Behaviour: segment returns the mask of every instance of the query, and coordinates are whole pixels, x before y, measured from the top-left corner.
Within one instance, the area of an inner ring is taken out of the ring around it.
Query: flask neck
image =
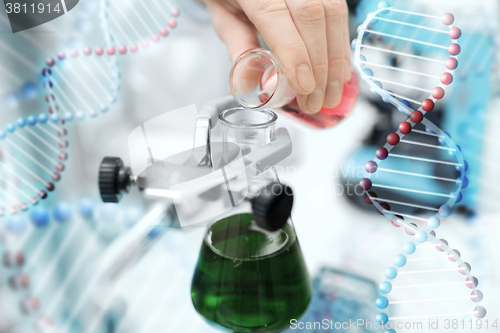
[[[244,156],[274,141],[277,116],[275,112],[269,109],[253,110],[241,107],[227,110],[222,113],[219,117],[223,142],[229,142],[237,144],[241,149],[242,156]],[[247,177],[250,187],[260,188],[264,186],[269,182],[278,180],[274,172],[259,172],[257,167],[252,166],[247,168]]]
[[[221,128],[223,142],[231,142],[236,144],[242,149],[242,155],[245,155],[259,148],[272,142],[275,137],[275,126],[277,118],[276,113],[271,110],[266,109],[258,110],[250,110],[242,107],[225,110],[219,117]]]
[[[245,52],[237,58],[233,65],[230,75],[230,92],[238,103],[243,107],[249,109],[256,109],[277,108],[286,105],[296,98],[296,93],[289,85],[284,67],[276,55],[268,50],[260,49],[252,49]]]

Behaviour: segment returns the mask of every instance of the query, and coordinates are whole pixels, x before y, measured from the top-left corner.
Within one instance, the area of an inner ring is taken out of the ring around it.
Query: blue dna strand
[[[125,46],[116,42],[115,34],[119,35],[134,17],[149,24],[155,21],[142,12],[139,19],[136,10],[127,13],[132,17],[113,20],[114,9],[109,11],[109,6],[115,2],[101,1],[100,13],[105,40],[105,46],[74,48],[60,52],[54,57],[48,59],[40,72],[40,80],[46,92],[43,98],[47,109],[38,116],[27,116],[9,124],[0,133],[0,214],[9,214],[0,225],[1,232],[2,261],[9,276],[4,284],[15,291],[20,310],[25,319],[15,324],[23,332],[56,332],[68,331],[78,324],[90,333],[100,329],[109,312],[115,305],[116,297],[109,297],[91,321],[83,320],[95,300],[96,290],[101,284],[106,272],[89,272],[89,267],[94,268],[92,260],[103,256],[94,252],[96,248],[108,249],[119,235],[128,233],[142,214],[128,210],[116,220],[105,207],[96,214],[88,203],[81,206],[80,215],[73,218],[72,209],[65,205],[57,205],[51,213],[42,207],[37,207],[31,211],[29,223],[25,214],[15,214],[34,206],[55,189],[56,182],[60,180],[68,155],[68,123],[94,117],[106,113],[117,100],[120,87],[120,72],[118,58],[128,52],[136,52],[135,44],[147,49],[148,44],[131,37],[132,44]],[[127,254],[127,258],[118,258],[121,267],[124,259],[132,261],[127,265],[132,265],[151,247],[153,242],[162,233],[163,227],[152,228],[150,224],[144,239],[134,246],[134,252],[118,251]],[[170,13],[163,18],[170,30],[176,27],[179,11],[169,6]],[[82,286],[74,304],[68,304],[66,296],[75,289],[75,285]],[[103,267],[111,266],[114,276],[122,273],[113,264],[112,252],[110,263],[98,263]],[[70,249],[76,244],[80,244],[81,250],[73,261]],[[60,270],[67,262],[71,262],[62,280]],[[168,36],[168,28],[160,28],[159,36]],[[39,262],[48,262],[48,267],[42,268]],[[65,310],[65,319],[61,321],[61,309]],[[53,248],[53,243],[57,244],[57,251],[50,253]],[[160,40],[153,36],[152,42]],[[99,224],[98,220],[107,221]]]
[[[30,206],[38,204],[39,200],[47,198],[48,193],[55,189],[54,183],[60,180],[61,174],[65,168],[64,162],[68,156],[66,150],[68,143],[66,139],[67,132],[59,115],[56,113],[50,116],[43,114],[38,117],[31,116],[26,119],[21,118],[14,124],[8,124],[6,130],[0,130],[0,216],[7,214],[15,214],[21,211],[27,210]]]
[[[30,213],[30,222],[24,214],[15,214],[33,206],[55,189],[56,182],[60,180],[68,155],[68,122],[92,118],[107,112],[117,100],[120,88],[120,72],[118,58],[128,52],[133,53],[150,47],[149,41],[158,42],[177,26],[179,11],[164,0],[150,2],[146,8],[143,2],[117,1],[101,1],[100,16],[106,45],[96,47],[72,48],[59,52],[55,57],[47,59],[42,70],[36,62],[29,63],[29,69],[40,74],[41,85],[45,88],[44,97],[46,108],[39,116],[31,115],[8,124],[0,133],[0,214],[10,214],[0,223],[2,253],[0,257],[8,276],[2,284],[12,289],[24,319],[16,323],[16,328],[23,332],[60,332],[73,330],[76,325],[88,332],[96,332],[107,322],[109,313],[116,305],[117,297],[98,298],[104,302],[91,321],[85,318],[100,292],[98,288],[106,278],[112,280],[121,274],[120,268],[127,259],[131,262],[124,266],[135,264],[162,233],[163,228],[146,225],[146,236],[128,253],[129,248],[119,251],[128,255],[115,262],[111,252],[111,262],[98,262],[105,272],[89,272],[103,255],[95,249],[108,250],[114,243],[115,238],[130,231],[143,213],[128,209],[116,219],[106,206],[95,212],[87,202],[81,206],[79,215],[75,216],[74,209],[63,204],[55,207],[52,213],[42,207],[36,207]],[[75,285],[82,286],[73,304],[69,304],[67,298],[75,289]],[[71,253],[75,244],[80,245],[78,254]],[[42,267],[39,262],[48,262],[48,267]],[[121,327],[128,324],[121,322]],[[107,266],[111,273],[105,271]]]
[[[0,229],[0,246],[5,274],[0,286],[4,285],[12,290],[24,319],[15,325],[21,332],[60,332],[60,328],[66,331],[77,322],[82,327],[88,328],[83,316],[96,294],[96,289],[103,279],[103,274],[99,274],[99,268],[111,266],[115,264],[127,268],[123,260],[105,262],[106,252],[119,236],[134,229],[134,233],[145,229],[144,238],[138,246],[126,249],[138,251],[123,257],[132,263],[147,251],[162,233],[162,229],[148,224],[136,230],[137,224],[144,214],[141,208],[132,207],[119,211],[117,207],[95,203],[83,199],[77,205],[59,204],[50,209],[39,207],[32,210],[28,216],[22,215],[11,216]],[[104,298],[108,304],[102,304],[103,308],[96,317],[89,332],[96,332],[104,321],[104,313],[111,308],[116,298]],[[64,320],[60,320],[60,311],[69,307],[68,315]],[[77,254],[71,252],[75,244],[80,246]],[[75,301],[68,305],[69,298]],[[113,281],[119,281],[114,275]],[[137,245],[132,242],[127,245]]]
[[[158,31],[150,39],[155,42],[160,40],[159,36],[167,36],[170,30],[177,26],[176,18],[181,13],[166,0],[154,1],[150,5],[164,6],[166,9],[153,11],[142,2],[129,1],[123,2],[102,0],[100,9],[105,41],[105,46],[87,47],[58,52],[56,57],[47,59],[41,73],[41,81],[45,90],[45,99],[47,110],[38,116],[29,116],[8,124],[4,130],[0,130],[0,215],[17,213],[35,205],[55,189],[55,183],[61,179],[61,174],[65,167],[64,162],[68,157],[67,123],[77,119],[94,118],[100,114],[106,113],[117,100],[120,87],[120,74],[118,57],[129,52],[137,52],[140,46],[146,49],[149,45],[148,39],[143,38],[145,32]],[[133,37],[124,33],[127,29],[137,32]],[[117,43],[120,38],[124,39],[128,44]],[[138,21],[143,29],[139,30]],[[156,22],[165,22],[157,26]],[[137,5],[144,9],[139,11]]]
[[[401,227],[413,238],[405,244],[402,252],[395,257],[393,265],[385,271],[385,281],[379,285],[380,292],[386,295],[377,299],[377,307],[397,314],[390,317],[383,311],[376,318],[378,323],[385,324],[386,333],[396,332],[392,323],[409,319],[452,318],[470,315],[483,319],[487,312],[479,303],[484,295],[477,289],[478,281],[471,273],[471,266],[462,260],[459,251],[451,248],[446,240],[438,238],[435,231],[440,226],[443,219],[451,215],[453,206],[462,200],[462,191],[469,184],[465,174],[469,165],[464,160],[459,147],[453,141],[450,136],[428,119],[438,100],[444,98],[446,88],[453,82],[453,72],[458,66],[457,55],[461,52],[457,40],[461,35],[460,29],[452,26],[454,19],[452,14],[437,16],[392,8],[386,1],[379,3],[379,9],[369,15],[365,21],[358,29],[358,38],[351,43],[355,51],[355,62],[361,76],[384,101],[392,104],[409,118],[401,123],[397,131],[389,134],[386,143],[376,150],[374,159],[365,164],[365,177],[359,183],[368,204],[373,204],[379,212],[390,220],[395,227]],[[397,59],[391,64],[383,63],[385,53],[396,55]],[[436,34],[434,38],[421,38],[430,31]],[[470,299],[476,307],[471,306]]]
[[[0,102],[9,112],[14,111],[17,107],[32,103],[39,98],[43,91],[43,87],[37,78],[40,68],[38,60],[42,54],[51,54],[55,48],[65,45],[76,44],[81,37],[88,31],[91,25],[90,20],[93,7],[98,0],[89,0],[79,5],[77,11],[73,12],[71,16],[65,16],[64,19],[51,21],[43,25],[43,27],[38,26],[27,31],[21,31],[15,34],[11,34],[11,24],[7,15],[0,15],[0,30],[5,31],[0,40],[0,71],[1,75],[0,80]],[[64,29],[65,34],[59,34],[57,39],[53,39],[53,34],[46,31],[60,31]]]

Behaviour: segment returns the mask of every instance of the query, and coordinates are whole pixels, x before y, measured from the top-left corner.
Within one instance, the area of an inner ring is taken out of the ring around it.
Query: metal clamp
[[[195,131],[193,149],[193,154],[199,166],[205,166],[212,167],[213,163],[210,144],[211,140],[211,129],[217,124],[219,115],[225,110],[239,106],[232,96],[227,96],[222,98],[216,99],[209,102],[200,110],[198,118],[195,124]],[[195,147],[205,146],[206,150],[205,154],[201,155],[195,153]]]

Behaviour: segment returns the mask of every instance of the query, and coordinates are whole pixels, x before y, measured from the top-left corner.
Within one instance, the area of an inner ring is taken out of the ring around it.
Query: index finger
[[[282,62],[285,68],[290,86],[299,94],[308,95],[314,90],[316,85],[309,56],[307,50],[306,46],[299,33],[294,23],[284,0],[257,0],[253,1],[241,0],[237,1],[250,20],[261,34],[266,43]]]

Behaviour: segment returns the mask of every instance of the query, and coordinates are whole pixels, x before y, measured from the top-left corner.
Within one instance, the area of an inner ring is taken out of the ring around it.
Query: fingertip
[[[296,89],[299,94],[307,95],[313,92],[315,88],[316,84],[315,80],[314,75],[309,64],[303,63],[295,68],[295,77],[297,89]]]
[[[307,103],[308,95],[297,95],[296,101],[301,111],[307,114],[310,114],[310,112],[307,107]]]
[[[322,106],[323,99],[324,97],[322,93],[321,92],[321,96],[314,96],[314,91],[313,94],[307,95],[297,95],[297,99],[296,100],[298,108],[305,114],[312,115],[317,113],[321,110]]]
[[[308,94],[306,106],[308,113],[313,114],[318,113],[321,109],[323,105],[324,97],[325,97],[324,90],[320,88],[316,88],[309,96]]]
[[[250,21],[241,19],[217,2],[210,1],[209,7],[215,29],[222,40],[226,45],[231,61],[233,62],[244,52],[251,49],[260,47],[260,42],[256,32]]]
[[[330,108],[336,107],[340,102],[342,97],[342,94],[343,86],[340,81],[336,80],[328,84],[326,91],[325,99],[324,104],[325,107]]]

